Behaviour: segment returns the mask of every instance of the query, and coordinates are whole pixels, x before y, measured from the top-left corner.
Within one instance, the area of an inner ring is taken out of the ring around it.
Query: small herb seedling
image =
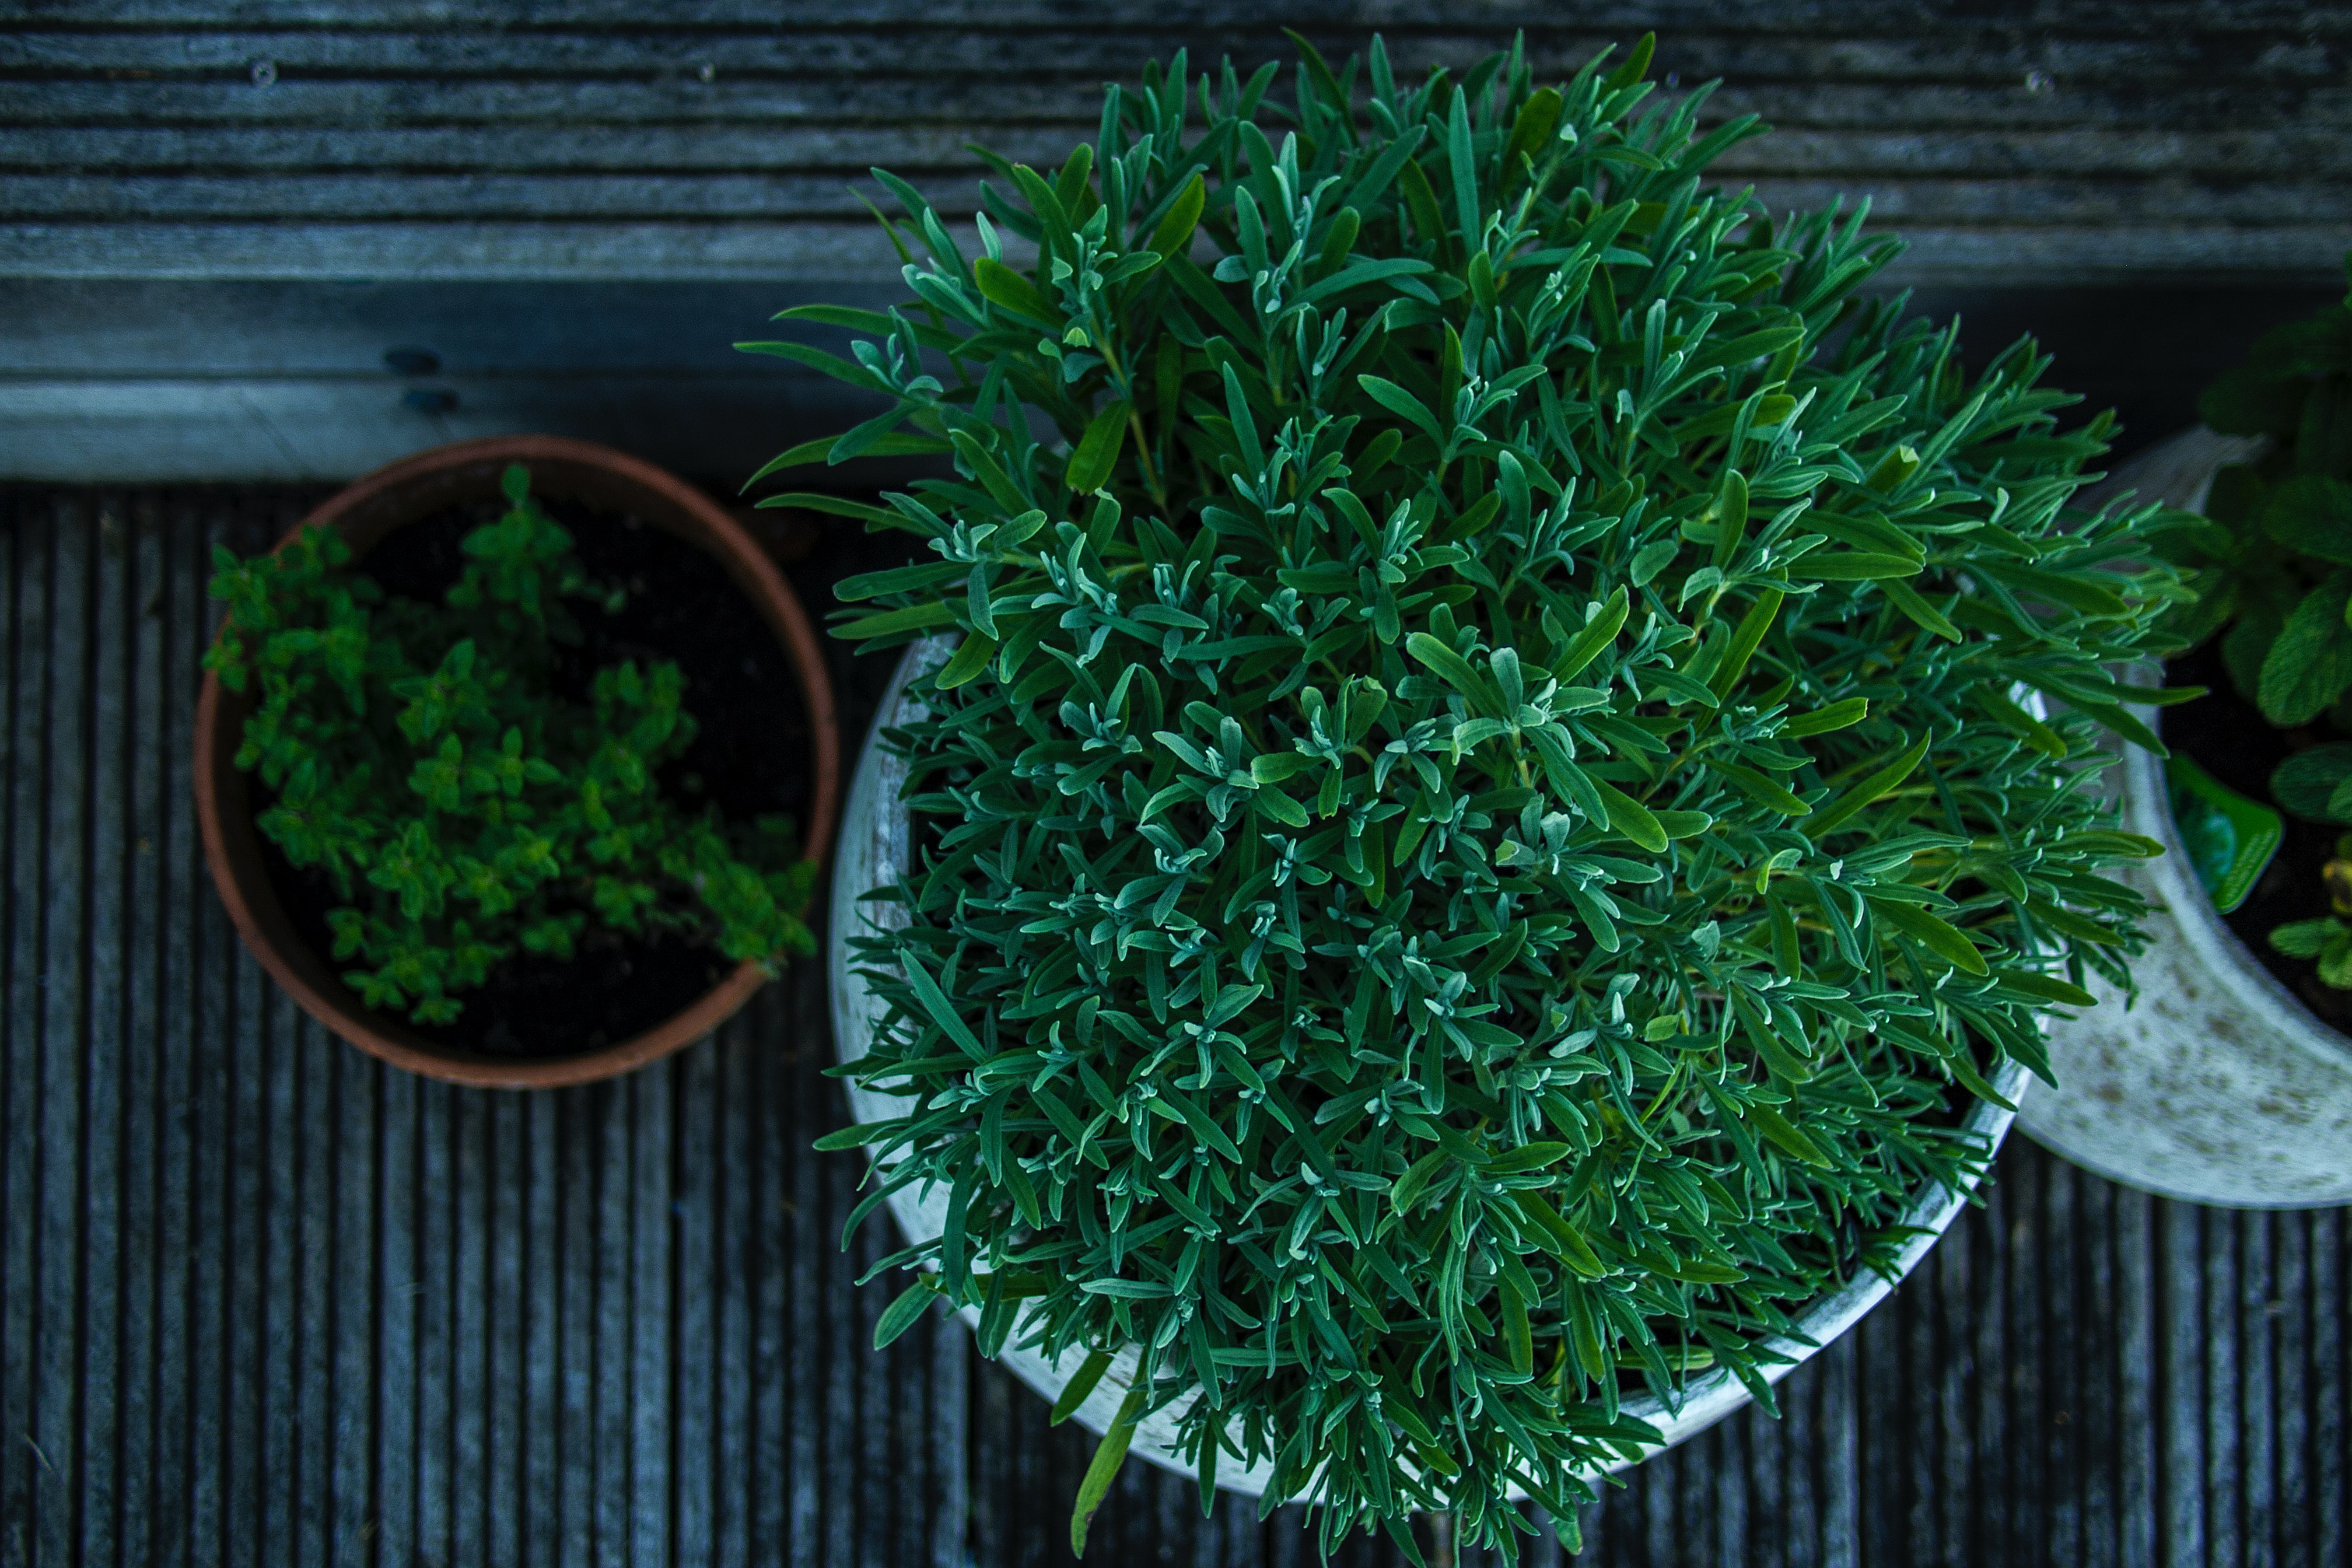
[[[295,866],[323,874],[341,903],[328,914],[335,959],[364,1005],[433,1025],[450,1024],[500,963],[523,951],[568,960],[590,924],[635,936],[662,930],[706,941],[731,958],[772,962],[814,949],[798,914],[814,880],[782,817],[730,828],[712,809],[692,814],[665,795],[658,775],[697,733],[677,665],[626,662],[595,671],[587,704],[560,700],[548,687],[558,648],[582,640],[574,609],[617,611],[624,593],[587,580],[567,531],[530,497],[528,472],[517,465],[502,476],[508,510],[464,538],[464,572],[438,605],[390,596],[350,562],[350,550],[331,529],[310,528],[278,552],[243,563],[217,549],[212,595],[229,603],[228,619],[205,661],[226,687],[254,697],[236,761],[272,792],[256,824]]]

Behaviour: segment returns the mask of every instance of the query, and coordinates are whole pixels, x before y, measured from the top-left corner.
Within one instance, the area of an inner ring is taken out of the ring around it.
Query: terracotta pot
[[[391,531],[462,500],[496,497],[504,468],[520,462],[530,469],[532,491],[638,516],[718,560],[783,645],[793,663],[814,736],[811,805],[803,826],[807,858],[823,862],[835,829],[839,800],[839,746],[835,702],[819,644],[792,590],[771,560],[730,516],[699,491],[648,463],[595,444],[552,437],[495,437],[440,447],[375,470],[324,502],[276,548],[282,550],[307,526],[331,525],[360,557]],[[520,1089],[572,1086],[631,1071],[705,1037],[741,1007],[767,977],[759,963],[747,962],[687,1009],[653,1029],[610,1046],[562,1057],[511,1058],[451,1049],[361,1004],[327,961],[297,933],[268,878],[243,773],[233,764],[249,704],[206,672],[196,713],[194,766],[198,819],[212,878],[241,937],[269,974],[311,1016],[357,1047],[422,1076],[476,1087]]]

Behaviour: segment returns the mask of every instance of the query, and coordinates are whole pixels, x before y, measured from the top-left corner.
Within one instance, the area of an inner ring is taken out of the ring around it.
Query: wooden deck
[[[861,1163],[808,1147],[843,1120],[817,965],[798,969],[714,1040],[618,1084],[532,1097],[456,1090],[385,1069],[302,1018],[239,948],[206,879],[190,815],[189,731],[210,543],[253,548],[289,524],[318,492],[289,489],[16,489],[0,491],[0,690],[6,691],[5,910],[0,920],[0,1563],[440,1565],[723,1563],[1008,1565],[1066,1562],[1066,1516],[1089,1444],[942,1321],[876,1355],[866,1343],[892,1285],[852,1286],[885,1235],[836,1247]],[[2352,1241],[2345,1210],[2268,1216],[2200,1211],[2129,1194],[2013,1142],[1989,1193],[1893,1301],[1788,1383],[1780,1422],[1752,1411],[1636,1471],[1592,1513],[1583,1563],[1764,1568],[1895,1564],[2338,1568],[2352,1553],[2347,1442]],[[1189,1482],[1131,1467],[1096,1528],[1097,1562],[1248,1565],[1313,1562],[1297,1519],[1226,1503],[1202,1522]],[[864,563],[836,540],[793,568],[804,596]],[[881,669],[840,667],[851,721],[862,724]],[[1396,1562],[1369,1546],[1343,1562]]]
[[[871,301],[896,269],[847,188],[880,162],[969,213],[973,138],[1045,159],[1093,128],[1101,84],[1180,46],[1250,64],[1285,50],[1264,5],[1219,0],[0,0],[0,711],[7,760],[0,835],[0,1565],[1020,1564],[1066,1563],[1066,1513],[1090,1447],[943,1321],[877,1354],[866,1347],[891,1284],[852,1285],[887,1233],[836,1246],[861,1164],[808,1146],[844,1118],[817,966],[794,971],[716,1039],[616,1085],[529,1098],[457,1091],[385,1070],[304,1019],[239,949],[205,877],[190,816],[189,732],[210,543],[265,543],[336,479],[438,440],[535,428],[609,439],[728,490],[758,461],[843,412],[831,388],[730,352],[779,307],[817,296]],[[1786,1384],[1780,1422],[1752,1411],[1633,1472],[1591,1513],[1583,1563],[1706,1568],[2339,1568],[2352,1561],[2352,1212],[2235,1215],[2142,1198],[2013,1143],[1988,1194],[1895,1299]],[[1977,360],[2031,328],[2060,354],[2056,380],[2123,407],[2138,443],[2185,423],[2197,389],[2259,329],[2336,293],[2352,226],[2352,7],[2269,0],[1302,0],[1280,12],[1333,51],[1381,31],[1408,65],[1467,61],[1518,30],[1549,68],[1655,26],[1671,92],[1721,75],[1721,111],[1759,110],[1780,128],[1724,167],[1780,205],[1864,193],[1913,245],[1891,283],[1969,316]],[[1202,1521],[1190,1482],[1132,1468],[1096,1523],[1096,1563],[1290,1565],[1315,1560],[1297,1519],[1225,1503]],[[844,532],[791,568],[812,607],[866,558]],[[841,657],[835,672],[856,734],[885,671]]]
[[[1718,165],[1782,208],[1865,194],[1912,238],[1911,280],[2118,279],[2179,274],[2326,275],[2352,237],[2352,159],[2343,57],[2352,21],[2343,7],[2266,0],[1613,0],[1568,6],[1534,0],[1307,0],[1276,9],[1238,0],[576,0],[472,5],[419,0],[5,0],[0,44],[0,205],[19,220],[0,233],[0,268],[47,276],[528,279],[657,277],[864,280],[896,277],[895,258],[847,187],[877,163],[905,174],[954,216],[973,210],[974,137],[1018,159],[1054,162],[1097,126],[1103,85],[1186,46],[1196,68],[1289,56],[1283,20],[1339,55],[1383,33],[1402,77],[1437,62],[1463,66],[1523,31],[1537,68],[1566,75],[1604,45],[1658,30],[1657,74],[1671,94],[1721,77],[1718,113],[1759,112],[1780,129]]]
[[[1657,74],[1669,98],[1720,77],[1709,115],[1757,111],[1777,128],[1717,166],[1780,208],[1863,197],[1911,247],[1885,280],[1969,315],[2042,330],[2062,352],[2061,376],[2106,403],[2163,387],[2150,439],[2186,421],[2192,389],[2264,323],[2333,289],[2352,235],[2352,5],[2267,0],[0,0],[0,477],[96,482],[344,479],[439,439],[542,429],[598,436],[695,476],[740,476],[791,440],[799,419],[839,411],[832,384],[730,353],[782,307],[819,296],[872,304],[898,288],[896,258],[855,195],[877,163],[908,176],[960,226],[976,202],[974,139],[1041,163],[1095,133],[1103,86],[1186,47],[1196,68],[1287,57],[1286,19],[1337,58],[1382,33],[1402,71],[1469,63],[1522,33],[1538,68],[1566,73],[1605,45],[1658,30]],[[386,351],[429,348],[430,368],[392,369]]]

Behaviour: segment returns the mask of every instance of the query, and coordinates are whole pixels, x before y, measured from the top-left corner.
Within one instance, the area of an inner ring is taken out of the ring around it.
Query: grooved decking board
[[[191,822],[190,728],[210,544],[264,544],[318,497],[305,489],[67,489],[0,488],[0,734],[6,738],[0,916],[0,1564],[1050,1564],[1066,1562],[1066,1512],[1089,1439],[1047,1426],[1042,1400],[976,1356],[961,1325],[935,1321],[877,1355],[866,1347],[894,1283],[852,1284],[893,1242],[879,1226],[837,1249],[861,1163],[808,1147],[844,1119],[817,965],[798,968],[711,1041],[616,1084],[524,1097],[459,1090],[394,1073],[331,1037],[278,994],[238,945],[209,886]],[[1783,1385],[1781,1421],[1750,1411],[1636,1470],[1590,1513],[1585,1563],[1651,1568],[2035,1564],[2091,1568],[2337,1568],[2352,1547],[2346,1433],[2352,1232],[2344,1211],[2243,1215],[2172,1205],[2116,1188],[2013,1141],[1988,1194],[1890,1302]],[[1190,1482],[1133,1466],[1096,1523],[1095,1562],[1285,1567],[1315,1561],[1294,1509],[1265,1521],[1229,1499],[1203,1521]],[[872,562],[852,533],[793,568],[805,597]],[[861,725],[883,670],[835,649],[850,721]],[[1400,1561],[1391,1547],[1354,1544],[1338,1559],[1352,1568]]]
[[[974,208],[975,135],[1018,159],[1052,164],[1097,125],[1102,84],[1187,47],[1197,68],[1229,55],[1245,68],[1290,50],[1264,8],[1226,0],[675,4],[598,0],[509,5],[9,0],[0,13],[0,273],[59,277],[889,279],[896,260],[848,190],[877,162],[904,172],[960,226]],[[1679,0],[1655,6],[1325,0],[1286,7],[1283,16],[1337,55],[1383,33],[1404,79],[1438,63],[1461,68],[1521,33],[1536,69],[1554,78],[1654,26],[1662,35],[1655,68],[1669,98],[1720,78],[1707,117],[1756,112],[1780,129],[1717,163],[1778,208],[1865,195],[1914,242],[1904,273],[1950,284],[2223,275],[2319,279],[2352,240],[2352,91],[2345,76],[2352,13],[2342,6],[2071,0],[1983,5]]]

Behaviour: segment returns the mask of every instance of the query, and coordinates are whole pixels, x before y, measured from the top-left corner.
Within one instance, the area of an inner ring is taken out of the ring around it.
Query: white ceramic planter
[[[2141,997],[2127,1010],[2120,994],[2095,982],[2100,1005],[2047,1030],[2058,1089],[2033,1082],[2022,1100],[2019,1125],[2038,1142],[2095,1173],[2157,1194],[2238,1208],[2289,1208],[2352,1203],[2352,1040],[2315,1017],[2226,927],[2191,871],[2174,828],[2161,763],[2138,747],[2123,747],[2120,784],[2126,828],[2164,843],[2166,855],[2116,873],[2150,900],[2149,948],[2133,965]],[[2251,444],[2198,429],[2172,438],[2118,468],[2106,485],[2198,510],[2219,467],[2248,457]],[[2141,718],[2157,725],[2159,710],[2142,710]]]
[[[885,1011],[854,970],[847,937],[897,916],[895,906],[856,901],[867,889],[897,881],[909,857],[909,818],[895,805],[905,777],[903,763],[880,742],[880,730],[920,715],[914,704],[901,710],[903,686],[915,671],[937,668],[952,644],[933,638],[909,649],[886,695],[853,779],[836,858],[832,893],[829,970],[835,1047],[845,1063],[864,1056]],[[1894,1289],[1887,1279],[1868,1272],[1817,1301],[1796,1320],[1802,1337],[1774,1340],[1772,1347],[1791,1360],[1766,1370],[1767,1381],[1777,1382],[1853,1325]],[[1652,1453],[1684,1441],[1748,1403],[1749,1394],[1727,1372],[1717,1369],[1693,1379],[1683,1403],[1672,1414],[1649,1394],[1625,1401],[1626,1412],[1658,1427],[1664,1439]],[[1895,1257],[1895,1278],[1906,1277],[1958,1215],[1965,1195],[1938,1185],[1919,1193],[1899,1223],[1917,1229]],[[894,1193],[888,1204],[909,1245],[939,1237],[945,1227],[947,1193],[934,1184]],[[1017,1327],[1000,1360],[1048,1400],[1059,1395],[1084,1357],[1075,1351],[1055,1363],[1016,1346]],[[1132,1379],[1138,1356],[1131,1349],[1121,1353],[1075,1417],[1097,1434],[1108,1429]],[[1130,1452],[1187,1476],[1193,1468],[1175,1451],[1176,1409],[1149,1418],[1137,1431]],[[853,1115],[862,1122],[904,1115],[905,1098],[852,1085],[848,1090]],[[1969,1110],[1963,1125],[1996,1149],[2008,1131],[2012,1114],[1979,1102]],[[1219,1469],[1219,1485],[1246,1495],[1261,1495],[1270,1476],[1269,1465],[1241,1469],[1226,1466]],[[2028,1075],[2011,1063],[1993,1080],[2004,1097],[2015,1100]]]

